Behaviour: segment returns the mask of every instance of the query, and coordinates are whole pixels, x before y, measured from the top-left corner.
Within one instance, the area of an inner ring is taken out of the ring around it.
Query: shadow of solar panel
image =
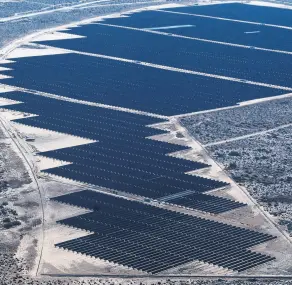
[[[90,208],[93,212],[59,221],[60,224],[94,232],[91,235],[56,244],[57,247],[62,248],[92,256],[154,274],[196,260],[206,262],[236,271],[242,271],[272,260],[275,258],[262,254],[253,252],[247,248],[274,239],[273,236],[213,221],[166,210],[141,203],[127,200],[93,191],[85,190],[51,199],[58,202]]]

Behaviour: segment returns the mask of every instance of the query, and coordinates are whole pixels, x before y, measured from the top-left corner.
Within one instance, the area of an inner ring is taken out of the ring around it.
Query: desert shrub
[[[17,221],[12,221],[7,223],[3,223],[5,224],[3,225],[5,229],[9,229],[13,227],[17,226],[21,224],[20,221],[16,220]]]
[[[230,151],[229,154],[229,156],[241,156],[241,154],[237,151]]]

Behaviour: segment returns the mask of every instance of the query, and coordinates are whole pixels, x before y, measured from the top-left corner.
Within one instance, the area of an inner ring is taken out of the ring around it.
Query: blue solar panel
[[[72,33],[76,32],[87,37],[79,39],[43,42],[45,44],[56,47],[117,57],[163,65],[173,67],[186,69],[209,74],[231,77],[270,84],[292,87],[290,73],[288,72],[291,68],[290,54],[284,54],[224,45],[181,38],[150,33],[144,31],[99,25],[95,24],[72,29]],[[194,80],[193,76],[193,84],[202,84],[200,78]],[[170,105],[173,107],[181,102],[177,96],[177,101]],[[174,85],[174,82],[168,80],[167,85]],[[247,88],[245,83],[242,88]],[[99,45],[95,44],[98,39]],[[135,41],[131,40],[135,37]]]
[[[115,18],[106,20],[106,23],[116,25],[131,27],[157,29],[154,31],[186,36],[210,40],[250,46],[255,46],[265,48],[288,51],[292,51],[292,46],[290,41],[286,39],[291,37],[292,31],[287,29],[282,29],[275,27],[238,22],[221,20],[222,19],[207,18],[193,15],[168,13],[156,11],[146,11],[141,13],[134,13],[129,17]],[[170,9],[171,11],[178,12],[196,14],[196,8],[189,8]],[[167,8],[162,11],[169,11]],[[79,28],[75,30],[79,33]],[[292,16],[292,12],[290,12],[290,17]],[[197,10],[201,10],[198,6]],[[82,34],[83,29],[80,30]]]
[[[238,20],[257,22],[275,25],[287,26],[291,27],[292,23],[291,10],[289,9],[278,8],[270,7],[266,7],[253,5],[249,5],[238,3],[227,3],[229,4],[217,5],[210,5],[194,6],[175,8],[168,9],[166,10],[181,12],[199,14],[217,17],[220,17]]]

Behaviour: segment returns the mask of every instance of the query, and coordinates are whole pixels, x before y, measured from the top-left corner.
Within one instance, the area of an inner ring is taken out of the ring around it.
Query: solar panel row
[[[94,212],[60,221],[61,224],[95,232],[91,235],[60,243],[55,246],[85,254],[151,273],[156,273],[196,260],[210,263],[237,271],[242,271],[275,259],[272,257],[250,251],[248,248],[257,244],[271,240],[272,236],[224,224],[163,209],[91,191],[87,190],[57,197],[52,200],[77,206],[87,205]]]
[[[197,209],[201,211],[217,214],[221,213],[226,212],[226,209],[232,210],[241,207],[239,206],[244,206],[244,204],[227,199],[223,199],[220,197],[218,197],[207,195],[196,193],[192,193],[194,194],[188,194],[188,195],[167,200],[167,203],[170,203],[175,205],[179,205],[184,207],[193,209]]]

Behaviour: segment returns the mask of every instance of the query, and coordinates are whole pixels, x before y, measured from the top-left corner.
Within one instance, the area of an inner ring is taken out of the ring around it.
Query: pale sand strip
[[[69,51],[57,49],[57,48],[50,47],[36,48],[23,47],[19,47],[19,48],[13,50],[7,57],[9,59],[14,59],[28,57],[41,56],[52,55],[65,54],[70,53]],[[1,80],[1,76],[0,78]]]
[[[62,40],[75,39],[86,38],[86,36],[83,36],[74,34],[59,32],[54,32],[50,33],[46,33],[40,36],[36,39],[34,39],[34,42],[45,41]]]
[[[0,72],[3,71],[8,71],[12,69],[10,68],[4,67],[0,66]]]
[[[1,93],[0,95],[0,108],[4,106],[17,104],[21,103],[18,101],[12,100],[4,98],[1,97]]]
[[[15,62],[13,61],[4,59],[0,59],[0,64],[7,64]]]
[[[0,95],[2,93],[11,92],[15,90],[13,87],[6,85],[2,86],[1,84],[0,87]]]
[[[3,79],[8,79],[13,77],[7,75],[1,74],[0,75],[0,80]]]

